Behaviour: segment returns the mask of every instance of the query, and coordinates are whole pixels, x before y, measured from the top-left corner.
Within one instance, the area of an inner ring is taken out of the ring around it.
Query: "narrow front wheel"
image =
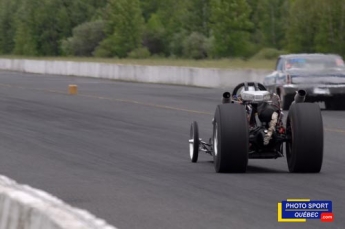
[[[196,163],[198,159],[199,149],[199,138],[198,125],[196,121],[193,121],[190,128],[190,133],[189,146],[190,156],[191,162]]]

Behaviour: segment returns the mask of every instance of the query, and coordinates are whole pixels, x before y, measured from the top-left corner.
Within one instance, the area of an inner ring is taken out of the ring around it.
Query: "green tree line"
[[[345,0],[72,0],[0,0],[0,54],[10,54],[34,56],[86,56],[130,58],[146,58],[152,56],[201,59],[208,58],[239,57],[248,58],[255,55],[269,58],[283,52],[329,52],[345,55]]]

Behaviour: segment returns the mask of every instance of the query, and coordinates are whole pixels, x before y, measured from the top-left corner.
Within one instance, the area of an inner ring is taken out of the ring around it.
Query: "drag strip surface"
[[[0,76],[0,173],[17,181],[46,191],[77,207],[83,208],[119,228],[266,228],[343,228],[345,224],[345,112],[337,111],[322,111],[325,129],[325,152],[323,168],[320,174],[289,174],[285,158],[274,160],[250,160],[247,174],[216,174],[213,167],[212,158],[208,155],[200,154],[198,164],[190,164],[188,148],[190,121],[197,120],[201,137],[206,140],[211,136],[211,121],[216,105],[221,99],[222,89],[212,89],[146,84],[129,83],[87,78],[25,74],[1,71]],[[322,223],[317,220],[310,220],[306,223],[296,224],[277,223],[277,203],[288,198],[303,198],[323,200],[333,200],[334,223]],[[77,84],[79,92],[76,96],[67,95],[68,84]]]

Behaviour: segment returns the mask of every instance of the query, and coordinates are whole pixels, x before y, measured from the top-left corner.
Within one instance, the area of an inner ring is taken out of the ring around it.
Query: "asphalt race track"
[[[85,209],[121,229],[146,228],[163,229],[188,228],[232,228],[236,229],[255,228],[271,229],[282,228],[345,228],[345,111],[322,111],[325,130],[324,162],[321,174],[288,174],[286,159],[268,160],[250,160],[247,174],[215,174],[211,155],[200,154],[198,163],[192,164],[189,158],[188,143],[190,123],[194,120],[198,121],[201,137],[207,140],[211,135],[211,121],[216,105],[220,101],[223,90],[160,85],[129,83],[86,78],[25,74],[1,71],[0,76],[0,173],[24,184],[47,191],[74,206]],[[332,200],[335,221],[331,223],[323,223],[318,220],[310,220],[305,223],[277,223],[277,203],[288,198],[306,198],[320,200]],[[77,84],[79,92],[77,96],[67,95],[68,84]]]

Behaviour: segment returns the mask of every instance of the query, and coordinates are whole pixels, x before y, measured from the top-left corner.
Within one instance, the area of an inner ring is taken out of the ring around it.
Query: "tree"
[[[286,31],[287,47],[289,51],[294,52],[315,52],[315,46],[314,39],[318,29],[318,25],[319,19],[316,14],[317,10],[317,4],[315,4],[315,0],[293,0],[295,1],[290,1],[289,18]]]
[[[316,14],[319,19],[318,27],[317,27],[314,41],[315,43],[315,51],[320,52],[330,52],[334,53],[345,54],[345,1],[343,0],[336,1],[332,1],[318,0],[318,9]]]
[[[70,36],[74,27],[88,20],[92,17],[95,10],[92,6],[87,4],[82,0],[65,1],[59,0],[26,0],[21,2],[19,9],[15,15],[16,19],[14,40],[15,46],[14,50],[15,54],[33,55],[56,56],[61,54],[60,44],[62,40]]]
[[[85,56],[92,56],[95,49],[99,44],[105,37],[104,30],[104,22],[100,20],[95,21],[86,22],[79,25],[73,29],[73,36],[67,39],[62,42],[62,49],[65,55]]]
[[[254,25],[253,29],[251,32],[252,41],[257,45],[261,47],[272,47],[280,49],[283,45],[282,41],[284,40],[285,30],[286,29],[284,25],[286,16],[288,12],[286,5],[287,0],[248,0],[248,4],[252,7],[252,12],[250,18]]]
[[[37,43],[36,36],[34,28],[35,22],[35,14],[34,10],[39,4],[39,0],[26,0],[28,1],[23,1],[18,10],[16,15],[15,28],[16,28],[14,38],[15,47],[13,53],[21,55],[30,55],[34,56],[38,54],[37,51]]]
[[[147,21],[151,18],[152,13],[153,14],[156,14],[161,4],[161,0],[140,0],[140,4],[143,16],[146,22]]]
[[[161,4],[157,12],[157,14],[159,17],[165,29],[164,40],[164,46],[165,48],[164,53],[168,56],[172,54],[171,51],[170,46],[173,40],[174,35],[180,33],[182,29],[183,30],[187,15],[189,14],[187,7],[188,1],[182,0],[161,0]]]
[[[165,29],[161,21],[160,17],[156,14],[151,14],[150,18],[147,23],[146,22],[145,29],[143,35],[143,45],[148,48],[151,54],[159,54],[164,52],[164,43]]]
[[[249,6],[245,0],[211,0],[210,4],[211,8],[211,26],[212,34],[214,37],[214,41],[215,55],[219,57],[233,57],[244,56],[248,51],[248,47],[250,36],[249,30],[253,26],[249,19],[250,14],[251,10]]]
[[[103,41],[98,49],[98,54],[107,51],[105,56],[117,56],[123,58],[127,56],[129,52],[140,47],[143,29],[144,21],[140,7],[140,3],[139,0],[133,0],[129,1],[125,0],[109,0],[106,11],[105,20],[107,21],[106,26],[106,34],[108,37]]]
[[[182,45],[183,45],[183,56],[191,59],[203,59],[208,57],[210,46],[208,39],[202,34],[197,32],[192,32],[184,41]]]
[[[210,28],[209,29],[210,15],[210,0],[189,0],[187,6],[188,12],[186,15],[185,20],[187,21],[184,21],[183,26],[187,31],[191,33],[194,32],[200,33],[206,36],[209,36]]]
[[[10,54],[13,50],[15,44],[14,43],[15,29],[16,31],[15,24],[15,16],[18,10],[17,6],[21,4],[21,0],[0,0],[0,53],[6,54]]]

